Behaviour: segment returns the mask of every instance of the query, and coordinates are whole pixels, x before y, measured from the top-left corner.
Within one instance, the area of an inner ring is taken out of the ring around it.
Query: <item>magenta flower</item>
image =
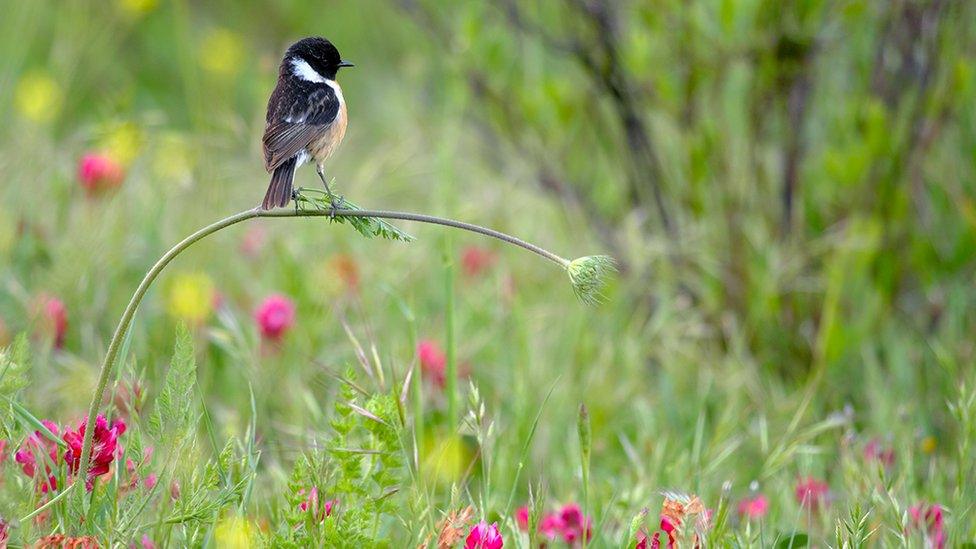
[[[825,482],[817,480],[812,477],[807,477],[803,479],[799,479],[795,489],[795,496],[798,503],[802,506],[810,509],[816,511],[828,503],[829,491],[829,485]]]
[[[524,531],[528,531],[529,527],[530,510],[529,510],[528,506],[521,506],[516,510],[515,515],[516,521],[518,526],[520,530]]]
[[[574,503],[570,503],[565,505],[560,509],[559,514],[562,521],[562,537],[566,542],[571,544],[578,540],[581,540],[585,534],[587,541],[592,537],[592,528],[591,519],[584,516],[579,505]]]
[[[66,306],[59,298],[46,294],[40,294],[36,300],[36,313],[40,318],[44,332],[49,336],[55,349],[60,349],[63,347],[68,327],[68,319]]]
[[[439,387],[444,387],[446,378],[445,379],[446,364],[447,360],[445,354],[436,341],[430,340],[421,340],[417,346],[417,353],[420,362],[422,374],[427,378],[431,380]]]
[[[738,507],[738,512],[740,516],[748,520],[756,520],[764,518],[767,514],[769,509],[769,503],[766,497],[760,493],[754,496],[745,498],[740,501]]]
[[[34,478],[37,470],[37,458],[46,455],[49,460],[44,460],[45,476],[47,476],[46,482],[42,480],[39,487],[44,494],[49,490],[57,489],[56,477],[52,474],[51,465],[58,462],[58,448],[57,444],[41,434],[40,431],[36,431],[27,437],[24,444],[15,454],[15,461],[20,464],[23,472],[29,477]],[[59,427],[48,419],[41,422],[54,436],[59,434]]]
[[[120,164],[107,155],[99,153],[88,153],[81,158],[78,165],[78,177],[82,187],[90,197],[118,187],[124,179],[124,170]]]
[[[562,534],[564,527],[564,523],[561,517],[558,513],[550,513],[543,516],[539,525],[539,531],[548,539],[554,541]]]
[[[9,539],[9,524],[2,518],[0,518],[0,547],[6,547]]]
[[[864,446],[863,454],[866,461],[870,463],[875,461],[879,462],[886,468],[890,467],[894,464],[895,454],[893,449],[883,447],[880,441],[875,438],[870,441]]]
[[[923,532],[928,542],[927,547],[931,547],[935,549],[943,549],[946,545],[946,536],[944,528],[943,508],[938,504],[933,504],[919,503],[909,509],[909,513],[912,518],[912,527]]]
[[[334,507],[338,504],[338,500],[327,500],[320,508],[318,491],[316,487],[313,487],[303,501],[299,505],[299,509],[303,512],[310,512],[311,516],[321,521],[332,514]],[[298,496],[304,496],[306,493],[305,488],[298,491]]]
[[[255,312],[254,316],[263,338],[273,341],[279,341],[295,322],[295,306],[291,300],[281,294],[275,294],[266,298]]]
[[[120,450],[117,439],[126,431],[126,425],[123,420],[118,419],[110,425],[104,415],[98,415],[96,420],[91,459],[86,475],[86,489],[92,489],[94,479],[109,472],[111,464]],[[75,474],[79,471],[83,441],[87,425],[87,418],[80,422],[77,431],[66,430],[62,438],[67,444],[68,448],[65,453],[64,460],[68,465],[70,473]]]
[[[473,527],[465,541],[465,549],[501,549],[503,546],[503,539],[497,527],[497,523],[488,525],[484,520]]]
[[[142,549],[156,549],[157,546],[147,534],[144,534],[141,539],[141,545]]]
[[[461,258],[461,263],[464,274],[470,277],[476,277],[486,272],[495,263],[495,256],[490,250],[477,246],[468,246],[463,250]]]
[[[158,476],[154,473],[149,473],[144,479],[144,485],[147,490],[152,490],[158,481]]]

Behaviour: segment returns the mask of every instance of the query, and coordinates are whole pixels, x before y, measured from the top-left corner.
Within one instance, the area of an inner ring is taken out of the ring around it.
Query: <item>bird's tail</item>
[[[262,209],[269,210],[275,207],[284,207],[292,200],[292,187],[294,174],[296,167],[297,159],[293,157],[284,162],[274,170],[266,195],[262,204]]]

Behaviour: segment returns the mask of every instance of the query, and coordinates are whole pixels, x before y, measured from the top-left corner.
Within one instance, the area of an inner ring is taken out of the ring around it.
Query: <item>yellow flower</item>
[[[158,0],[119,0],[120,7],[126,12],[132,15],[143,15],[155,9],[158,4]]]
[[[930,455],[934,453],[937,448],[937,440],[934,436],[930,435],[923,438],[920,445],[921,449],[924,454]]]
[[[236,34],[226,29],[217,28],[209,31],[204,37],[200,46],[200,62],[204,69],[221,76],[232,76],[237,73],[244,59],[244,49],[242,39]]]
[[[440,484],[447,484],[459,481],[467,470],[470,464],[470,454],[461,437],[436,434],[427,439],[424,443],[420,469],[423,476],[429,481]]]
[[[168,310],[171,315],[190,324],[200,324],[209,317],[213,309],[215,292],[213,280],[205,273],[181,273],[174,276],[169,286],[168,299]]]
[[[127,168],[138,157],[143,145],[143,133],[137,125],[131,122],[122,122],[107,129],[100,142],[100,149],[106,151],[110,157]]]
[[[23,76],[15,87],[14,102],[17,109],[24,117],[36,122],[48,122],[54,119],[59,113],[63,99],[63,92],[57,83],[46,73],[42,71],[34,71]]]
[[[215,546],[222,549],[245,549],[257,546],[256,539],[256,527],[249,521],[240,517],[229,517],[218,522],[214,531]]]

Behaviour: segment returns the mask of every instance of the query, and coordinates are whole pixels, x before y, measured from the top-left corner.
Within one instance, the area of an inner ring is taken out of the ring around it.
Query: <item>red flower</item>
[[[646,532],[642,530],[637,532],[636,539],[635,549],[648,549],[648,540]]]
[[[740,516],[748,520],[755,520],[762,519],[768,513],[769,503],[766,497],[760,493],[754,496],[745,498],[739,502],[738,508],[738,512]]]
[[[108,421],[103,415],[99,415],[96,419],[95,429],[90,464],[87,470],[85,480],[87,489],[91,490],[95,478],[109,472],[110,466],[119,450],[117,438],[125,432],[126,426],[123,420],[118,419],[109,426]],[[87,425],[87,419],[80,421],[77,431],[66,430],[62,438],[67,444],[68,448],[64,456],[64,461],[68,464],[69,472],[76,475],[80,465],[82,445]]]
[[[417,347],[417,351],[423,375],[434,382],[439,387],[444,387],[445,383],[446,355],[435,341],[431,340],[421,340]]]
[[[497,527],[497,522],[490,525],[483,521],[473,527],[470,532],[465,541],[465,549],[501,549],[503,546],[503,539]]]
[[[295,321],[295,307],[292,301],[286,297],[276,293],[266,298],[255,312],[254,316],[262,335],[266,339],[274,341],[280,340],[293,325]]]
[[[869,462],[878,461],[885,467],[890,467],[894,464],[895,454],[893,448],[886,448],[882,447],[881,442],[877,439],[873,439],[864,446],[863,453],[865,460]]]
[[[795,496],[797,501],[801,506],[809,508],[814,511],[827,504],[829,493],[829,485],[825,482],[817,480],[811,477],[799,480],[795,488]]]
[[[529,527],[530,510],[529,510],[528,506],[522,506],[517,509],[515,515],[516,521],[518,526],[520,530],[524,531],[528,531]]]
[[[919,503],[909,509],[909,512],[912,518],[912,527],[924,532],[928,542],[927,546],[937,549],[944,549],[946,542],[946,537],[944,529],[944,520],[942,507],[938,504],[933,504]]]
[[[470,277],[474,277],[482,274],[488,270],[495,262],[495,255],[489,250],[476,246],[468,246],[463,250],[461,260],[463,272]]]
[[[59,349],[63,347],[68,325],[68,320],[66,307],[62,301],[56,297],[46,294],[42,294],[37,298],[36,307],[36,312],[40,316],[44,330],[51,338],[54,348]]]
[[[0,548],[6,548],[8,542],[9,536],[9,524],[2,518],[0,518]]]
[[[27,437],[24,444],[15,454],[15,461],[20,464],[25,475],[34,479],[37,467],[37,457],[45,455],[49,459],[44,460],[45,473],[47,481],[40,481],[40,490],[45,493],[49,490],[57,489],[56,479],[51,470],[51,465],[58,462],[58,444],[42,435],[38,430]],[[54,435],[59,435],[59,427],[51,421],[43,420],[42,424]]]
[[[88,153],[81,158],[78,165],[78,177],[83,188],[89,196],[94,196],[108,190],[116,188],[122,183],[125,175],[122,166],[107,155],[98,153]]]

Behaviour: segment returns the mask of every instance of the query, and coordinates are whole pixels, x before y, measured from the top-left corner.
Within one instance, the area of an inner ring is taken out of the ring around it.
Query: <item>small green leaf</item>
[[[414,241],[414,237],[391,224],[381,219],[366,217],[342,215],[337,215],[329,218],[331,222],[342,224],[347,223],[363,236],[368,238],[379,237],[390,240],[408,242]],[[295,198],[297,208],[303,210],[330,211],[332,207],[331,198],[323,191],[312,189],[298,189]],[[359,210],[363,209],[343,198],[336,210]]]
[[[190,431],[194,416],[192,402],[193,388],[196,381],[196,366],[191,336],[186,326],[181,324],[177,331],[175,348],[173,358],[162,388],[149,421],[150,434],[163,441],[165,433],[181,435]]]
[[[14,400],[4,396],[14,411],[22,421],[28,425],[30,429],[38,432],[43,436],[56,443],[62,447],[66,447],[66,443],[49,430],[44,424],[26,409]]]
[[[807,547],[809,546],[809,538],[807,534],[803,533],[796,533],[788,536],[779,536],[779,541],[774,545],[778,549],[795,549]]]

